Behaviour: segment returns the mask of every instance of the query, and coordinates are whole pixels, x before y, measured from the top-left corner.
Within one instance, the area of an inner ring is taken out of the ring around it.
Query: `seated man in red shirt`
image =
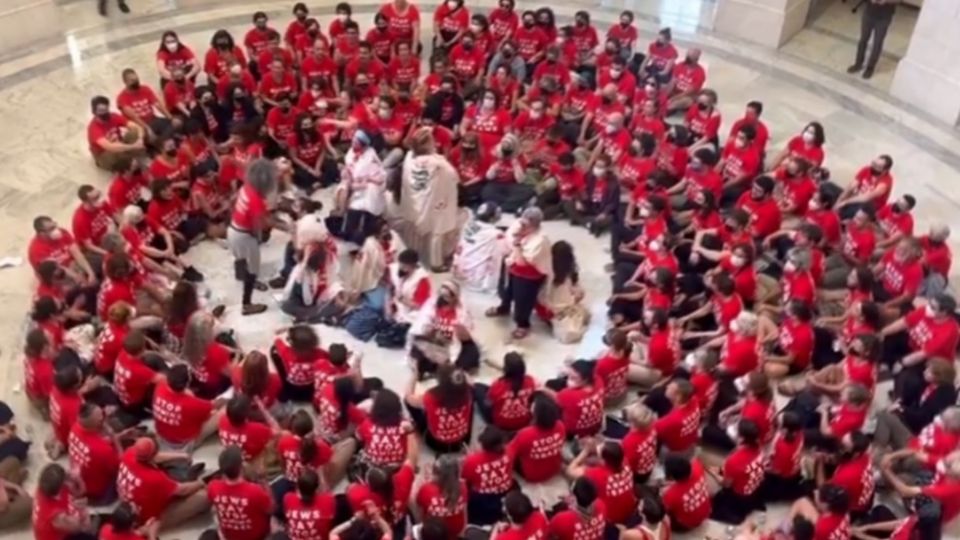
[[[677,63],[674,67],[673,77],[668,86],[669,99],[666,110],[670,113],[678,111],[686,111],[693,103],[706,81],[706,71],[700,62],[701,50],[697,48],[691,48],[687,52],[683,62]]]
[[[102,192],[93,186],[89,185],[82,185],[78,190],[79,205],[74,212],[72,220],[72,229],[74,238],[95,270],[99,267],[106,252],[101,246],[102,241],[105,234],[116,229],[116,225],[113,220],[114,211],[108,203],[104,201]]]
[[[209,510],[210,505],[204,483],[200,480],[176,482],[159,465],[183,458],[181,453],[160,453],[154,440],[145,437],[139,439],[123,453],[117,481],[117,488],[120,500],[129,503],[137,512],[139,525],[154,519],[159,520],[161,529],[178,526],[184,522]]]
[[[923,251],[920,242],[914,238],[904,238],[893,248],[887,251],[873,267],[877,282],[875,287],[874,294],[876,301],[880,302],[886,317],[893,318],[907,313],[913,309],[913,301],[919,293],[923,280]]]
[[[40,264],[46,261],[53,261],[61,268],[72,282],[88,286],[96,284],[97,280],[96,272],[84,255],[71,234],[61,227],[52,219],[46,216],[37,216],[32,223],[35,234],[28,246],[28,261],[36,272],[39,268]]]
[[[86,402],[80,406],[78,420],[72,427],[68,440],[68,453],[71,470],[76,472],[82,481],[84,496],[95,506],[110,504],[116,499],[115,481],[119,468],[121,448],[120,437],[107,428],[103,409],[92,403]]]
[[[721,490],[713,495],[711,519],[734,525],[740,525],[752,511],[763,508],[763,503],[758,496],[758,490],[764,478],[764,455],[760,439],[760,431],[756,423],[751,420],[741,420],[737,426],[738,442],[733,452],[727,455],[720,473]]]
[[[704,468],[699,459],[685,457],[675,454],[671,454],[666,457],[664,464],[664,471],[666,484],[660,493],[665,510],[670,519],[671,528],[675,532],[685,532],[693,530],[703,524],[711,514],[712,504],[708,490]]]
[[[531,538],[543,538],[547,536],[549,523],[542,509],[534,507],[530,499],[521,490],[513,490],[503,498],[503,507],[506,518],[506,526],[500,528],[493,536],[493,540],[523,540]]]
[[[930,227],[928,235],[918,237],[923,251],[923,263],[926,273],[920,296],[929,297],[946,290],[952,264],[952,253],[947,241],[950,234],[950,227],[942,223],[936,223]]]
[[[151,87],[142,84],[136,71],[127,67],[122,73],[124,88],[118,95],[116,101],[118,108],[125,117],[138,126],[148,144],[166,137],[172,129],[172,123],[170,119],[170,113]]]
[[[168,449],[190,452],[217,432],[224,402],[222,398],[213,402],[197,397],[188,389],[190,382],[190,368],[185,364],[178,364],[170,368],[166,375],[166,379],[159,382],[154,392],[152,400],[152,411],[155,422],[155,430],[162,445]]]
[[[960,328],[955,315],[957,301],[945,292],[928,299],[927,306],[914,309],[882,329],[881,334],[884,338],[882,359],[884,363],[891,367],[899,363],[905,371],[909,371],[911,375],[903,375],[922,385],[923,373],[927,360],[934,358],[940,358],[952,361],[955,356],[960,338]]]
[[[881,460],[880,466],[882,474],[888,485],[892,487],[899,496],[907,500],[918,501],[917,497],[923,495],[940,504],[940,513],[917,512],[918,508],[912,507],[913,512],[921,515],[918,524],[923,522],[925,518],[932,519],[939,517],[938,525],[943,526],[955,521],[960,512],[960,451],[955,451],[941,460],[943,474],[938,474],[933,483],[923,487],[911,485],[900,478],[893,470],[897,454],[886,454]]]
[[[549,524],[549,537],[558,540],[602,540],[607,523],[607,510],[605,504],[600,499],[596,485],[589,478],[579,478],[574,481],[571,489],[572,499],[567,505],[567,509],[560,511],[553,516]]]
[[[95,96],[91,101],[91,112],[93,116],[87,127],[87,135],[90,152],[97,166],[102,169],[113,172],[119,163],[125,162],[131,158],[143,155],[144,151],[144,133],[137,124],[129,120],[120,114],[110,111],[110,100],[103,96]]]
[[[228,446],[219,454],[218,463],[222,477],[212,480],[207,487],[207,496],[217,519],[218,528],[221,538],[240,539],[261,539],[266,537],[270,531],[271,519],[274,504],[269,490],[265,485],[247,480],[242,475],[244,465],[243,452],[238,446]]]

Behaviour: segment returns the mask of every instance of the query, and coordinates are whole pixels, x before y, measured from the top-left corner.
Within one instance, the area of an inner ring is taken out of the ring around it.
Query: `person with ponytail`
[[[473,409],[473,397],[467,375],[451,363],[439,365],[437,372],[437,385],[422,394],[415,393],[418,375],[415,371],[411,378],[404,398],[409,412],[419,432],[423,433],[426,445],[436,453],[441,454],[460,451],[469,443],[472,429]]]
[[[414,468],[418,458],[411,454],[397,470],[374,466],[370,467],[359,481],[349,484],[344,495],[352,513],[368,512],[371,507],[391,525],[394,539],[407,538],[407,527],[408,503],[412,493],[416,475]]]
[[[609,523],[629,526],[639,522],[637,514],[637,499],[634,489],[633,474],[625,459],[624,449],[620,441],[609,440],[596,445],[585,444],[579,454],[567,467],[567,476],[573,478],[585,478],[591,481],[596,488],[599,498],[606,508],[606,518]],[[589,465],[587,461],[594,456],[599,457],[599,463]]]
[[[490,386],[475,382],[473,389],[477,407],[486,424],[492,424],[504,431],[515,432],[530,424],[532,416],[531,405],[534,392],[537,387],[536,381],[527,374],[526,362],[520,352],[512,351],[504,355],[502,366],[487,360],[487,364],[503,373]]]
[[[274,500],[278,502],[284,501],[286,494],[293,491],[296,487],[298,480],[305,471],[323,470],[330,462],[333,455],[333,449],[325,440],[315,435],[313,421],[309,413],[302,409],[295,412],[291,418],[289,428],[281,433],[277,446],[277,451],[283,472],[283,476],[271,484]],[[285,507],[281,506],[278,513],[278,517],[284,515]]]
[[[462,475],[468,487],[468,513],[472,525],[487,526],[503,520],[503,498],[518,485],[513,476],[513,464],[514,458],[506,449],[506,434],[494,425],[488,425],[479,436],[480,449],[469,453],[464,460]]]
[[[428,480],[420,487],[415,500],[416,508],[422,519],[439,518],[445,523],[450,540],[458,538],[467,524],[467,485],[461,478],[461,461],[456,455],[442,455],[434,463]]]
[[[341,440],[350,436],[353,430],[361,424],[367,418],[367,414],[357,406],[359,392],[357,388],[356,379],[353,375],[346,375],[335,378],[332,382],[325,385],[319,392],[319,398],[316,404],[319,431],[332,440]]]
[[[282,500],[283,516],[286,523],[286,533],[289,540],[314,540],[318,538],[327,538],[333,524],[336,512],[336,501],[333,493],[326,491],[320,492],[321,482],[319,475],[313,469],[307,468],[302,471],[296,481],[296,491],[287,493]]]
[[[375,394],[369,415],[359,426],[355,435],[361,447],[359,462],[363,465],[390,468],[398,467],[408,460],[416,462],[419,451],[419,442],[412,424],[404,418],[403,407],[400,397],[390,389],[384,388]]]

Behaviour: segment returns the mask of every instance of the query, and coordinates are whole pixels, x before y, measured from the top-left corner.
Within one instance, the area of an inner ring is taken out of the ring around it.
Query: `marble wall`
[[[714,25],[714,31],[724,35],[729,35],[755,43],[775,48],[779,47],[801,30],[806,23],[811,0],[718,0]]]
[[[891,93],[927,112],[943,119],[955,126],[960,122],[960,64],[956,61],[960,54],[960,0],[925,0],[906,54],[898,65],[891,88]]]

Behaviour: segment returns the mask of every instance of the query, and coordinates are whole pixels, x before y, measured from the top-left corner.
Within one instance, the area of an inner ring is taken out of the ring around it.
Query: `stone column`
[[[907,52],[898,64],[890,91],[895,96],[955,126],[960,122],[960,24],[960,0],[924,0]]]
[[[718,34],[730,36],[777,49],[805,26],[811,0],[718,0],[715,13],[714,30]]]
[[[0,0],[0,55],[12,53],[29,44],[45,40],[62,34],[63,30],[60,17],[60,9],[53,0]]]

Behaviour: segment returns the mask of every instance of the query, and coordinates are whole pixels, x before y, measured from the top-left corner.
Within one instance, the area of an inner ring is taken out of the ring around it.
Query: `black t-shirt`
[[[887,2],[882,4],[877,4],[870,0],[867,0],[866,9],[868,17],[879,19],[888,19],[893,17],[898,1],[891,0],[887,0]]]

